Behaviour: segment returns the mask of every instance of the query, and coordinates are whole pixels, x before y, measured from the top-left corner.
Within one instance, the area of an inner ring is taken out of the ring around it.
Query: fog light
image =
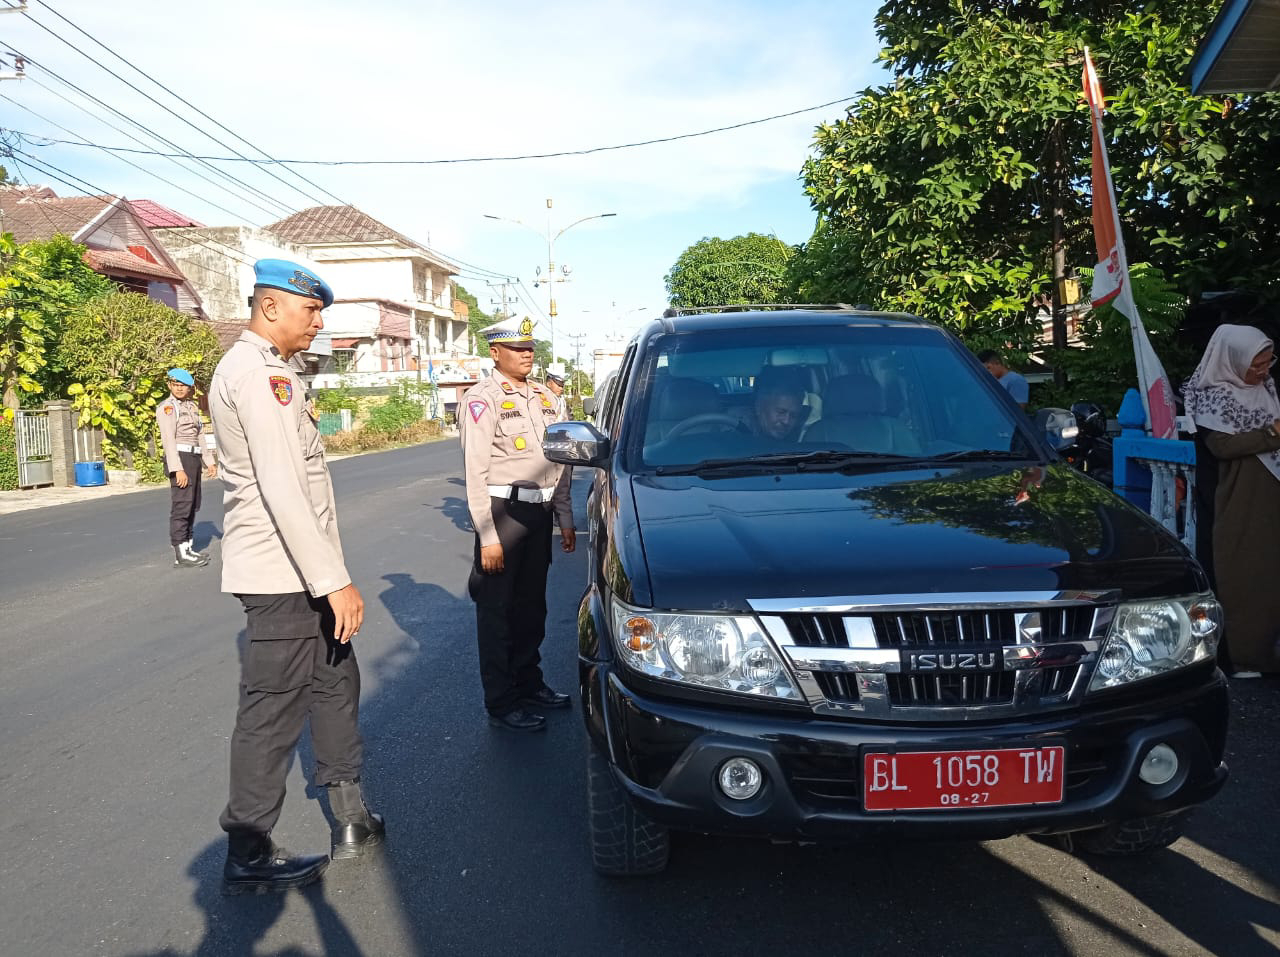
[[[746,800],[755,796],[762,789],[763,777],[760,767],[754,762],[744,757],[734,757],[721,766],[719,774],[719,785],[724,794],[733,800]]]
[[[1179,761],[1176,751],[1166,744],[1161,743],[1153,747],[1146,755],[1139,770],[1139,776],[1141,780],[1149,784],[1157,786],[1165,784],[1172,780],[1179,770]]]

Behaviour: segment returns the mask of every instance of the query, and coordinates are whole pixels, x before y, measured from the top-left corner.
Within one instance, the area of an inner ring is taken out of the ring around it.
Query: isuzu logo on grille
[[[985,672],[1003,670],[1003,654],[994,650],[988,651],[940,651],[902,652],[903,670],[910,672]]]

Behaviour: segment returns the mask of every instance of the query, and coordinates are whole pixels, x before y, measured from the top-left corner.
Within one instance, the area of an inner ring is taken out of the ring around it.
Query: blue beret
[[[178,367],[170,369],[167,374],[167,378],[193,387],[195,384],[194,378],[190,372],[185,369]]]
[[[324,308],[330,307],[334,300],[334,295],[331,287],[311,271],[295,263],[277,259],[261,259],[254,264],[255,285],[279,289],[297,295],[321,300]]]

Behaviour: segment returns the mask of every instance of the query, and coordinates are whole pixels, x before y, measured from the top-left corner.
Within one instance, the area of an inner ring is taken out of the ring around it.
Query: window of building
[[[354,371],[356,359],[356,349],[334,349],[332,354],[333,358],[335,371],[339,373],[344,373]]]

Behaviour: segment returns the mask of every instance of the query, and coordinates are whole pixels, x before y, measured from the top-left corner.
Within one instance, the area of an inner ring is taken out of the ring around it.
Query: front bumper
[[[667,698],[628,687],[608,665],[582,661],[582,691],[589,738],[609,757],[617,780],[640,811],[654,821],[676,829],[800,840],[903,838],[938,839],[994,839],[1022,833],[1052,834],[1096,828],[1118,821],[1173,813],[1206,801],[1220,790],[1228,776],[1223,757],[1228,709],[1225,679],[1216,670],[1197,683],[1070,711],[975,725],[890,725],[777,711],[750,711]],[[908,812],[869,812],[863,809],[861,771],[864,750],[925,750],[1065,746],[1066,784],[1063,803],[1051,806],[955,809]],[[765,786],[746,802],[728,799],[715,784],[720,765],[731,756],[748,756],[764,770]],[[1175,748],[1184,769],[1168,784],[1154,787],[1140,780],[1137,772],[1149,748],[1160,741]]]

